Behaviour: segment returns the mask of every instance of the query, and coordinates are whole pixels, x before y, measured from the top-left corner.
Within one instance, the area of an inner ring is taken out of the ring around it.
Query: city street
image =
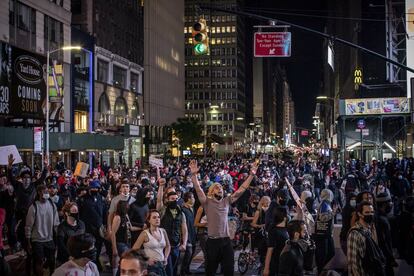
[[[144,276],[233,275],[264,276],[286,275],[333,276],[414,276],[414,0],[365,0],[295,0],[287,1],[259,0],[0,0],[0,276],[62,276],[135,275]]]

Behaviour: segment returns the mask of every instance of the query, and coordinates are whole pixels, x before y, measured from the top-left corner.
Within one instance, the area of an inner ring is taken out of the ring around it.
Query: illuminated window
[[[189,37],[188,39],[188,43],[191,44],[193,43],[193,41],[192,37]]]
[[[84,133],[88,131],[88,114],[87,112],[75,111],[74,116],[74,123],[75,133]]]
[[[216,29],[217,33],[221,33],[221,28],[220,27],[216,27],[218,28]]]
[[[214,45],[216,44],[216,39],[214,38],[211,39],[211,44]]]
[[[189,26],[188,28],[188,32],[191,33],[192,33],[193,29],[192,31],[192,26]]]
[[[232,26],[232,28],[231,26],[232,32],[236,32],[236,26]]]
[[[222,31],[221,29],[222,33],[224,33],[226,32],[226,27],[224,26],[221,27]]]
[[[217,38],[217,44],[221,44],[221,38]]]
[[[227,26],[226,28],[226,32],[229,33],[231,32],[231,26]]]
[[[127,109],[127,105],[125,99],[121,97],[119,97],[116,99],[115,106],[115,111],[114,113],[116,121],[116,125],[121,125],[121,126],[125,124],[125,120],[128,113]]]
[[[211,27],[212,33],[216,33],[216,27],[212,27],[212,29]]]
[[[184,32],[186,35],[187,31],[187,27],[184,27]]]

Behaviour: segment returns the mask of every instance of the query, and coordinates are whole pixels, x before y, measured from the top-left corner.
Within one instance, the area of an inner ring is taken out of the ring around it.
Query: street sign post
[[[365,120],[363,119],[359,119],[357,122],[357,128],[360,129],[364,129],[366,126]]]
[[[254,57],[291,57],[291,32],[255,32],[254,35]]]
[[[357,128],[360,129],[360,137],[361,149],[360,160],[363,161],[363,134],[364,136],[363,130],[365,129],[366,125],[365,120],[363,119],[359,119],[357,122]]]

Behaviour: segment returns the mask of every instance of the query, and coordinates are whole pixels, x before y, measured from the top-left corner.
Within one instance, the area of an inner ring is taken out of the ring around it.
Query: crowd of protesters
[[[205,275],[234,275],[234,249],[239,244],[241,250],[256,250],[262,275],[304,275],[305,271],[320,275],[328,272],[327,267],[337,253],[333,236],[335,224],[340,223],[340,245],[347,261],[347,267],[335,271],[344,275],[393,275],[399,259],[403,259],[410,265],[414,265],[414,158],[392,159],[379,162],[374,158],[369,164],[350,159],[342,166],[332,160],[314,159],[302,155],[289,159],[269,156],[265,158],[239,155],[223,159],[165,160],[165,166],[142,168],[138,164],[133,169],[122,166],[111,167],[100,163],[85,177],[75,176],[71,170],[63,166],[51,167],[45,159],[42,171],[32,171],[28,168],[14,165],[14,157],[9,155],[9,165],[0,171],[0,251],[1,259],[0,276],[16,270],[6,262],[6,255],[26,251],[25,264],[20,273],[42,276],[46,271],[51,275],[98,275],[104,271],[117,275],[191,275],[190,264],[196,253],[202,250],[205,261]],[[7,240],[7,251],[4,245]]]

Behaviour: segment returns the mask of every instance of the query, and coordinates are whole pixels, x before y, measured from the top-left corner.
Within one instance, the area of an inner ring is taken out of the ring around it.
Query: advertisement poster
[[[345,109],[346,115],[366,115],[393,114],[408,113],[410,112],[409,103],[409,99],[405,98],[368,98],[364,99],[349,99],[345,100]]]
[[[8,116],[18,118],[25,118],[44,119],[44,114],[43,109],[46,103],[45,101],[46,87],[45,81],[46,57],[17,48],[6,43],[0,42],[0,116]]]

